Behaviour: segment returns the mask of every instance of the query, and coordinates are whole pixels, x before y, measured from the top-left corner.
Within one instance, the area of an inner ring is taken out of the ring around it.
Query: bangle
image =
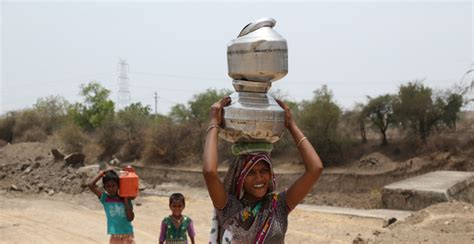
[[[211,126],[210,124],[206,131],[208,132],[212,129],[215,128],[219,128],[219,126],[215,124],[211,124]]]
[[[304,136],[296,143],[296,146],[299,147],[302,142],[308,139]]]

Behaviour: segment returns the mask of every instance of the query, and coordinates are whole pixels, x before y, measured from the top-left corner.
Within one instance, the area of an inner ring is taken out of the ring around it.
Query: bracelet
[[[211,126],[210,124],[206,131],[208,132],[212,129],[215,128],[219,128],[219,126],[215,124],[211,124]]]
[[[308,139],[304,136],[296,143],[296,146],[299,147],[302,142]]]

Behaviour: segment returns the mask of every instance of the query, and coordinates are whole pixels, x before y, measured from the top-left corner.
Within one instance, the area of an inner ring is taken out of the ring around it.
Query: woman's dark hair
[[[170,207],[172,203],[174,201],[181,201],[184,207],[185,205],[185,197],[180,193],[173,193],[170,197],[169,199],[169,203]]]
[[[107,171],[102,179],[103,186],[104,184],[105,186],[106,182],[111,181],[115,181],[118,185],[119,183],[119,179],[120,179],[118,174],[114,171],[112,170],[108,170],[110,171]]]

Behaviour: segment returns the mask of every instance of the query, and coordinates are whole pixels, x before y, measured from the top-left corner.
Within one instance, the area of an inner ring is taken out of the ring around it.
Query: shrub
[[[44,130],[38,126],[34,126],[30,128],[29,128],[25,131],[22,132],[21,136],[17,137],[15,140],[15,142],[42,142],[46,140],[48,136]]]
[[[0,148],[7,145],[9,143],[7,141],[0,139]]]
[[[186,161],[188,158],[196,156],[196,149],[195,144],[198,140],[200,144],[199,131],[190,126],[182,125],[175,125],[168,123],[164,123],[162,124],[154,124],[147,130],[145,138],[146,138],[146,143],[143,151],[142,158],[145,162],[155,164],[159,163],[168,164],[178,163]]]
[[[13,129],[15,125],[16,122],[15,113],[11,112],[8,112],[8,113],[0,118],[0,140],[4,140],[4,141],[12,143],[13,141]]]
[[[129,106],[118,112],[116,117],[118,122],[118,132],[117,136],[120,141],[123,142],[119,149],[118,156],[121,160],[128,161],[140,158],[145,142],[144,136],[146,128],[151,121],[150,112],[150,107],[141,105],[141,103],[134,103]]]
[[[333,164],[341,161],[343,157],[342,148],[338,141],[339,134],[338,129],[339,120],[342,112],[338,105],[333,100],[332,92],[325,85],[320,89],[316,90],[314,93],[314,98],[310,101],[303,101],[300,107],[302,107],[298,116],[301,127],[308,139],[317,150],[322,160],[328,164]]]
[[[67,112],[67,108],[69,107],[69,103],[61,96],[50,96],[45,98],[39,98],[34,106],[34,110],[37,112],[40,119],[40,126],[46,134],[51,135],[53,131],[58,129],[65,123]]]
[[[103,155],[103,150],[100,145],[97,144],[93,142],[91,142],[84,145],[82,151],[84,153],[85,157],[85,163],[90,165],[91,164],[96,164],[100,162],[99,158]]]
[[[38,112],[32,109],[26,109],[15,113],[15,123],[13,129],[13,136],[14,134],[13,142],[20,142],[20,141],[24,142],[25,138],[24,134],[29,130],[35,127],[37,128],[35,133],[30,133],[29,138],[33,140],[31,141],[39,141],[31,137],[35,134],[38,134],[37,130],[41,130],[40,125],[41,127],[41,120],[40,116]]]
[[[119,125],[112,118],[103,122],[101,126],[95,130],[94,137],[94,142],[102,149],[102,153],[98,159],[100,160],[104,160],[109,158],[113,155],[117,153],[120,148],[125,142],[120,136],[119,129]]]
[[[62,145],[62,146],[66,153],[78,152],[82,152],[83,151],[83,147],[90,141],[85,133],[81,131],[80,127],[73,123],[69,123],[65,125],[65,126],[58,130],[57,135]]]

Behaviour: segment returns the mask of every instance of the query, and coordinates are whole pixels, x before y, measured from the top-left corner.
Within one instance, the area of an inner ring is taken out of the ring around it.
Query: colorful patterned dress
[[[287,229],[288,221],[288,216],[291,210],[286,203],[286,191],[278,193],[274,192],[275,186],[275,178],[271,162],[267,153],[259,153],[254,155],[243,155],[237,158],[235,162],[229,166],[229,169],[223,183],[228,196],[227,203],[223,209],[214,209],[214,215],[212,219],[209,243],[213,244],[230,243],[260,244],[267,243],[276,244],[283,243]],[[243,182],[248,173],[260,161],[267,162],[272,173],[272,177],[268,194],[257,203],[249,204],[243,198]]]
[[[161,226],[160,237],[159,241],[164,242],[168,244],[187,244],[187,233],[191,237],[195,236],[194,226],[192,220],[187,216],[183,216],[183,221],[177,229],[173,221],[172,216],[168,216],[163,219]]]

